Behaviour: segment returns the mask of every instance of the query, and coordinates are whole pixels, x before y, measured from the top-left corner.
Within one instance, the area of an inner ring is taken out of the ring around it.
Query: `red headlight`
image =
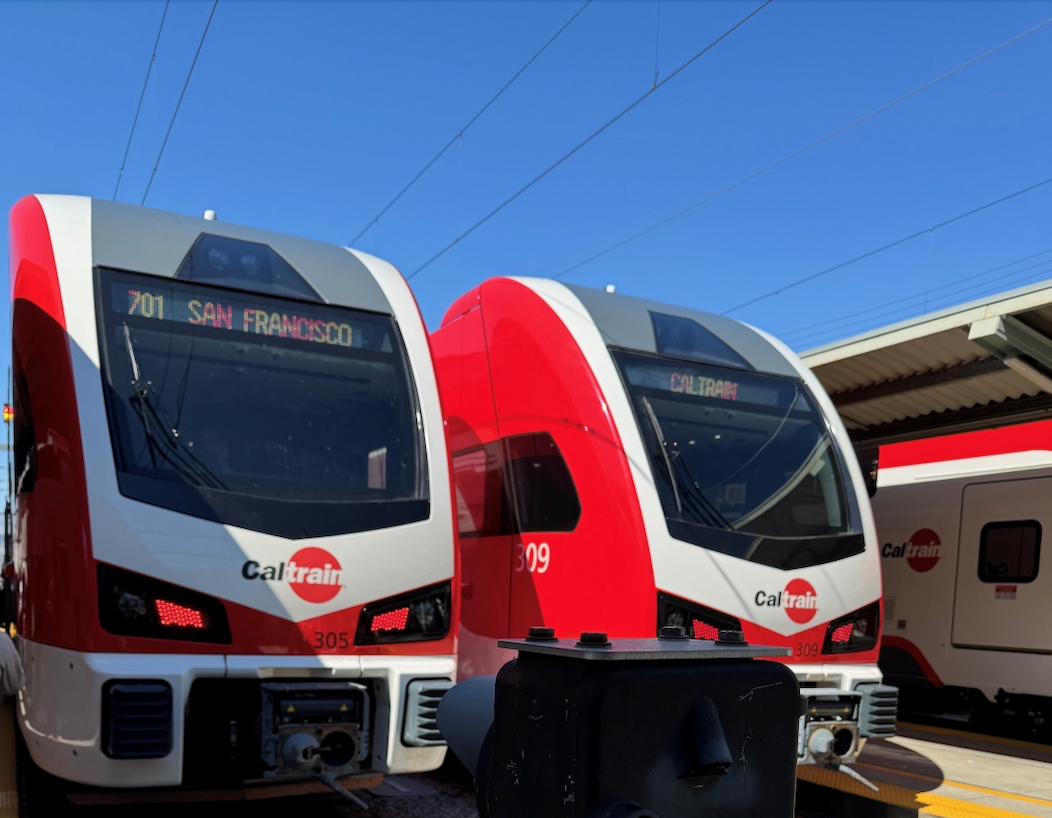
[[[823,650],[825,654],[867,651],[875,647],[879,636],[880,616],[880,603],[874,603],[857,611],[833,621],[828,625]]]
[[[231,644],[231,636],[224,606],[219,600],[198,592],[102,563],[97,567],[99,614],[101,624],[106,631],[117,635]]]
[[[206,614],[202,611],[186,606],[160,599],[156,599],[154,602],[159,622],[163,626],[168,627],[189,628],[201,630],[206,628]]]
[[[372,615],[370,622],[370,629],[373,633],[387,631],[404,631],[407,625],[410,611],[408,607],[402,607],[391,611],[389,611]]]
[[[717,611],[707,608],[696,603],[659,592],[658,597],[658,610],[659,618],[657,632],[661,632],[663,626],[683,626],[691,638],[705,640],[717,640],[720,630],[741,630],[741,625],[739,620]]]
[[[435,640],[443,638],[449,631],[451,611],[451,585],[447,582],[367,605],[361,613],[355,640],[355,645],[367,645],[396,642]]]

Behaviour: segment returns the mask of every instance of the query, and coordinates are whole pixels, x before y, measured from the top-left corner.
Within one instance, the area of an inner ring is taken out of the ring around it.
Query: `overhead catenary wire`
[[[822,321],[809,323],[797,329],[779,333],[779,337],[786,341],[800,338],[804,338],[838,331],[836,327],[842,324],[850,326],[863,316],[873,316],[878,317],[894,313],[901,310],[887,310],[910,302],[929,299],[933,294],[948,290],[952,292],[940,296],[936,296],[934,300],[941,300],[978,287],[983,287],[1052,262],[1049,258],[1034,265],[983,281],[976,285],[958,289],[959,284],[978,279],[1052,253],[1051,248],[950,282],[860,310]],[[914,309],[905,306],[904,310]]]
[[[122,179],[137,123],[153,66],[156,56],[157,49],[171,0],[166,0],[144,81],[126,146],[114,191],[111,200],[115,200]]]
[[[1035,272],[1020,276],[1021,271],[1009,275],[1013,280],[1001,284],[981,283],[931,299],[922,311],[915,306],[901,307],[886,314],[881,323],[892,318],[893,323],[958,305],[969,300],[1004,292],[1006,285],[1012,289],[1042,280],[1047,280],[1052,272],[1052,261],[1046,261],[1026,269],[1041,268]],[[799,348],[803,346],[814,347],[826,343],[825,339],[833,341],[842,336],[842,331],[827,330],[807,339],[801,339],[791,342],[794,347]],[[863,330],[852,331],[852,336]]]
[[[948,294],[934,298],[924,310],[919,310],[915,307],[902,307],[887,314],[893,317],[890,325],[894,326],[899,322],[908,320],[931,312],[960,306],[965,290],[979,290],[972,295],[967,296],[966,301],[1004,292],[1004,284],[993,286],[986,284],[977,284],[958,292]],[[815,336],[814,340],[799,339],[790,343],[795,349],[809,348],[813,350],[844,337],[851,337],[860,333],[872,332],[872,326],[866,329],[861,328],[847,336],[843,336],[840,331],[828,330]],[[1034,266],[1042,269],[1009,282],[1009,286],[1013,289],[1048,278],[1052,270],[1052,260]]]
[[[182,89],[149,179],[140,204],[144,205],[151,187],[168,140],[184,97],[213,18],[219,0],[214,0],[213,5]]]
[[[1032,191],[1052,182],[1052,177],[1044,180],[958,215],[867,252],[846,261],[796,280],[725,310],[721,315],[727,315],[810,282],[819,278],[900,245],[918,237],[932,233],[936,230]]]
[[[661,0],[657,0],[657,18],[655,28],[655,44],[654,67],[652,86],[656,85],[659,74],[659,57],[660,35],[661,5]]]
[[[938,295],[933,295],[923,292],[901,300],[901,304],[889,303],[884,310],[870,315],[865,322],[881,322],[911,315],[919,315],[961,302],[961,298],[973,298],[1003,290],[1006,286],[1016,287],[1035,280],[1048,277],[1052,270],[1052,260],[1047,259],[1024,268]],[[794,334],[788,333],[778,336],[796,346],[816,343],[815,338],[833,338],[848,330],[848,326],[828,327],[811,332],[798,331]],[[851,333],[857,332],[859,323],[857,318]]]
[[[423,176],[463,135],[530,66],[574,21],[593,0],[587,0],[555,33],[500,89],[441,149],[377,214],[349,243],[353,245]]]
[[[724,195],[856,126],[965,69],[1052,22],[1049,18],[941,75],[789,154],[661,220],[564,269],[551,277],[558,279],[676,220],[698,208]]]
[[[766,0],[715,39],[659,82],[653,84],[651,88],[550,166],[539,174],[436,253],[405,278],[410,279],[414,277],[468,236],[584,147],[650,96],[753,17],[774,0]]]

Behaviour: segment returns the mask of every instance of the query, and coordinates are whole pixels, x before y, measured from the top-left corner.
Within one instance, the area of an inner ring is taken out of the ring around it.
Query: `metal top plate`
[[[649,638],[627,639],[612,639],[610,646],[579,645],[575,639],[565,639],[546,641],[519,638],[499,640],[497,646],[507,649],[553,655],[562,655],[572,658],[603,661],[648,660],[731,660],[785,657],[792,654],[791,648],[758,645],[720,644],[711,641],[688,639],[682,640]]]

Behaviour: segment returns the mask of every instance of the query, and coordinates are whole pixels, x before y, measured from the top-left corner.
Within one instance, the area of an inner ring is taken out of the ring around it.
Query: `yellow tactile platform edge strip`
[[[916,811],[921,815],[942,818],[1021,818],[1031,818],[1026,814],[960,800],[945,796],[877,781],[879,792],[874,792],[843,773],[812,766],[802,766],[797,768],[797,777],[802,780],[849,794]],[[991,790],[967,786],[967,789],[1002,795]]]
[[[946,779],[941,780],[925,775],[904,770],[893,770],[860,762],[853,765],[864,770],[868,769],[887,772],[895,776],[913,778],[933,783],[938,786],[939,784],[989,795],[1010,800],[1014,800],[1036,805],[1052,808],[1052,802],[1044,799],[989,788]]]
[[[13,707],[13,699],[0,697],[0,818],[18,818],[18,806],[15,731],[17,727]]]

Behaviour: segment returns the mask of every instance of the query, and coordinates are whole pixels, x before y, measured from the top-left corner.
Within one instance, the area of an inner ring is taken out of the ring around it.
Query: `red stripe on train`
[[[988,430],[954,434],[913,441],[882,446],[880,450],[880,468],[890,468],[1036,450],[1052,451],[1052,419],[1032,422]]]

